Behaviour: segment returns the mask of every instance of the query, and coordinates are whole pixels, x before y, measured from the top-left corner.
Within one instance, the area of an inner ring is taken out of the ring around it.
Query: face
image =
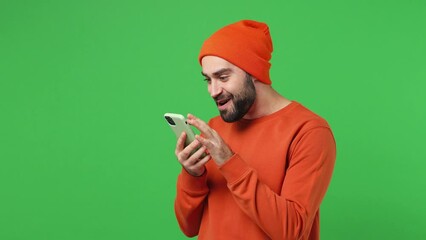
[[[252,77],[243,70],[223,59],[215,56],[207,56],[202,59],[202,74],[205,78],[208,85],[208,91],[216,104],[223,120],[227,122],[232,122],[240,120],[250,109],[256,98],[256,93]]]

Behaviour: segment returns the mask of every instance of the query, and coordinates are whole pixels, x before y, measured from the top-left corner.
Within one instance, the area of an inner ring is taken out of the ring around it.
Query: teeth
[[[220,100],[222,101],[218,101],[218,105],[222,106],[222,105],[226,104],[229,100]]]

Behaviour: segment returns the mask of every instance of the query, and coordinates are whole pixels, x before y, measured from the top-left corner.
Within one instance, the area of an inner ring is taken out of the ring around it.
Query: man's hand
[[[207,150],[217,165],[221,166],[230,158],[231,158],[234,154],[228,146],[215,130],[211,128],[203,121],[190,114],[188,114],[187,118],[187,122],[195,127],[202,133],[203,137],[197,135],[196,138]]]
[[[187,133],[183,132],[177,141],[175,153],[180,163],[185,169],[188,173],[194,176],[200,176],[204,173],[205,169],[205,164],[211,158],[208,154],[202,158],[203,153],[206,151],[206,147],[202,146],[198,140],[195,140],[185,148],[184,145]],[[200,148],[197,150],[198,146]]]

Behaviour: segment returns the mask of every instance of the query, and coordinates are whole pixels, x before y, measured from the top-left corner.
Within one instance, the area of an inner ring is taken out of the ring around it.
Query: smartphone
[[[191,127],[186,121],[186,120],[183,115],[174,113],[166,113],[165,112],[164,117],[176,136],[176,138],[179,138],[182,132],[186,132],[186,138],[184,146],[188,146],[191,142],[195,140],[195,134]],[[198,146],[198,148],[194,150],[191,154],[192,154],[200,148]],[[204,157],[206,154],[204,153],[200,158]]]
[[[186,120],[183,115],[174,113],[165,113],[164,116],[169,125],[175,134],[177,139],[178,138],[179,138],[182,132],[185,132],[186,134],[185,147],[195,140],[195,134],[189,124],[187,124]]]

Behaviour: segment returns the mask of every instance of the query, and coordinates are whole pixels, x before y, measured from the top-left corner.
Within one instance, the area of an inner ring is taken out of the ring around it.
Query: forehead
[[[236,66],[224,59],[216,56],[206,56],[204,57],[203,57],[201,62],[202,66],[202,70],[203,74],[210,75],[222,69],[229,69],[235,72],[241,72],[242,70]]]

